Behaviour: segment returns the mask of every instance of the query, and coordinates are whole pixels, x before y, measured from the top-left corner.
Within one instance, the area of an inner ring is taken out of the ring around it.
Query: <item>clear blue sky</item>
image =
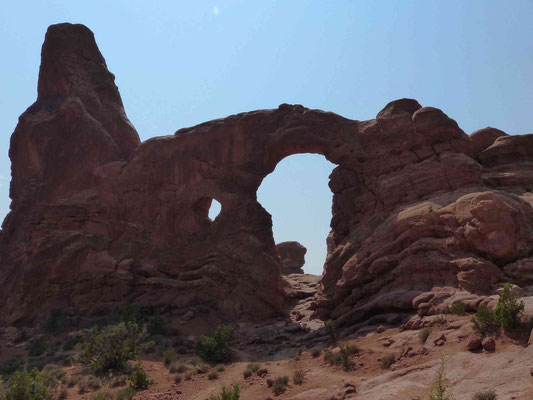
[[[405,97],[416,98],[421,104],[440,107],[468,133],[489,125],[513,134],[533,132],[533,1],[448,0],[444,1],[376,1],[372,0],[298,1],[240,1],[34,0],[3,2],[0,16],[0,219],[7,212],[10,169],[8,157],[9,138],[21,113],[35,100],[40,49],[48,25],[61,22],[83,23],[92,30],[110,69],[115,75],[128,115],[143,139],[172,133],[179,128],[235,113],[262,108],[275,108],[281,103],[299,103],[309,107],[332,111],[353,119],[370,119],[390,100]],[[331,195],[326,184],[331,167],[321,156],[292,156],[281,163],[260,189],[259,200],[273,216],[275,240],[298,240],[308,247],[308,272],[320,273],[325,255],[325,238],[329,229]]]

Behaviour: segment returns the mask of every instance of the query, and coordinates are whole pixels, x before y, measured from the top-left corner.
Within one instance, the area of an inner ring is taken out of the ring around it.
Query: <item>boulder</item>
[[[276,249],[279,255],[281,262],[281,270],[283,275],[295,273],[303,274],[304,273],[302,268],[305,263],[305,256],[307,249],[302,245],[298,242],[294,241],[289,241],[285,242],[282,242],[276,245]]]

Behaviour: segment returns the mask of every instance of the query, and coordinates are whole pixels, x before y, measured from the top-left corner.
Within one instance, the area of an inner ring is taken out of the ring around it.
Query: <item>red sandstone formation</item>
[[[307,249],[302,245],[298,242],[294,241],[289,241],[285,242],[282,242],[276,245],[276,248],[280,258],[281,262],[281,271],[283,275],[295,273],[303,274],[304,272],[302,268],[305,263],[305,256]]]
[[[23,113],[11,140],[10,158],[12,162],[11,211],[3,223],[0,239],[0,325],[26,321],[53,308],[67,308],[71,313],[98,314],[119,303],[149,304],[174,313],[216,313],[222,320],[240,317],[259,319],[280,314],[285,302],[280,262],[272,236],[271,217],[256,200],[256,192],[262,181],[284,157],[299,153],[319,153],[337,165],[329,180],[333,196],[331,230],[321,290],[314,304],[318,316],[337,318],[340,324],[352,324],[381,312],[413,310],[412,298],[437,286],[451,285],[476,293],[490,293],[499,282],[510,280],[518,284],[533,281],[533,135],[511,136],[490,128],[468,136],[443,112],[408,99],[391,102],[372,121],[354,121],[331,113],[283,104],[277,109],[248,112],[179,130],[172,136],[156,137],[141,143],[125,114],[119,93],[89,30],[81,25],[60,24],[49,27],[43,47],[37,101]],[[221,214],[212,222],[207,215],[212,198],[222,203]]]

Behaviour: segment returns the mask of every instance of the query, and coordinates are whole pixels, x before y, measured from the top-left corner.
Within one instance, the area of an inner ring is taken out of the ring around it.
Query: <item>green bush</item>
[[[9,378],[5,392],[0,398],[3,400],[47,400],[51,398],[48,382],[42,374],[35,368],[31,372],[25,371],[17,371]]]
[[[358,347],[354,345],[349,344],[347,345],[339,345],[339,351],[336,355],[335,360],[335,365],[342,365],[345,371],[350,371],[354,369],[354,367],[350,361],[350,357],[360,351]]]
[[[453,400],[453,396],[450,390],[444,385],[445,373],[445,361],[444,356],[441,356],[441,362],[435,380],[431,389],[429,400]]]
[[[117,325],[107,326],[101,331],[94,329],[90,331],[87,338],[81,345],[81,352],[79,358],[80,362],[88,367],[96,373],[102,373],[111,370],[121,371],[127,369],[127,362],[138,357],[139,353],[147,339],[147,334],[135,323],[130,322],[126,323],[122,322]]]
[[[457,315],[464,315],[466,312],[466,306],[464,303],[460,302],[455,302],[457,303],[453,303],[449,308],[449,313]]]
[[[214,363],[219,363],[228,359],[231,351],[231,343],[234,333],[234,327],[227,325],[220,325],[211,336],[201,336],[196,345],[196,350],[198,354],[203,360]]]
[[[293,376],[293,380],[294,384],[299,385],[301,385],[303,382],[305,375],[304,371],[302,370],[298,370],[294,372]]]
[[[130,383],[131,387],[137,390],[144,390],[148,388],[150,382],[146,373],[140,364],[136,364],[134,368],[132,373],[129,378]]]
[[[518,301],[518,297],[511,289],[511,284],[506,283],[501,294],[497,305],[495,309],[495,313],[497,320],[505,331],[509,331],[520,326],[520,316],[524,309],[524,303]]]
[[[211,395],[210,400],[239,400],[240,398],[240,388],[238,384],[235,384],[231,389],[227,388],[224,386],[222,386],[222,391],[220,395],[218,396],[212,396]]]
[[[478,307],[476,314],[472,320],[473,324],[473,328],[484,335],[487,334],[496,332],[500,326],[495,312],[487,307],[488,306],[483,305],[483,306]]]
[[[477,392],[472,399],[473,400],[496,400],[497,397],[495,392],[492,390],[488,390],[490,391]]]
[[[396,361],[395,355],[393,354],[389,354],[381,358],[381,368],[384,369],[389,369],[391,365],[395,363]]]

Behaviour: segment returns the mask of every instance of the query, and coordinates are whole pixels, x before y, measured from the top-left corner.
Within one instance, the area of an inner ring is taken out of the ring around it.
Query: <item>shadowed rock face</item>
[[[117,89],[91,34],[85,26],[64,24],[49,27],[43,47],[37,100],[21,117],[11,140],[10,157],[12,162],[11,211],[3,223],[0,239],[0,323],[24,322],[53,308],[66,308],[73,313],[98,314],[115,305],[129,302],[152,305],[178,314],[194,308],[196,315],[212,312],[226,320],[238,317],[260,319],[280,314],[286,304],[279,259],[272,236],[271,217],[256,200],[256,192],[264,177],[285,157],[299,153],[319,153],[337,165],[329,179],[333,197],[331,229],[321,291],[314,302],[317,315],[338,318],[340,323],[352,323],[379,312],[412,308],[411,299],[434,286],[452,285],[476,292],[488,292],[500,281],[532,276],[533,223],[533,135],[507,136],[490,131],[476,134],[476,144],[439,109],[420,106],[415,100],[403,99],[388,104],[373,121],[353,121],[331,113],[288,105],[231,116],[177,131],[173,136],[155,137],[142,143],[126,116]],[[212,222],[207,215],[212,198],[222,204],[221,214]]]

